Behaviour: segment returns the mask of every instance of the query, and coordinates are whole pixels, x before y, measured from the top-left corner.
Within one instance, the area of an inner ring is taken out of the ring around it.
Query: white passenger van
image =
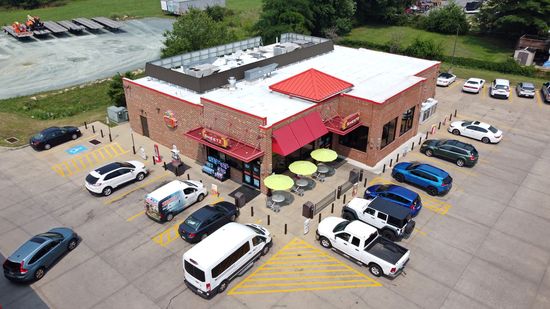
[[[260,225],[252,224],[242,224],[231,222],[216,231],[189,250],[183,254],[183,263],[185,283],[192,291],[204,298],[209,299],[219,293],[225,291],[229,283],[234,277],[242,275],[253,266],[254,262],[267,253],[272,245],[272,239],[269,232]]]

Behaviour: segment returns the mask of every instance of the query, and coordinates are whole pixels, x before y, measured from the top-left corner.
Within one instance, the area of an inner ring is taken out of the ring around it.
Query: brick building
[[[421,103],[435,95],[435,85],[439,67],[437,62],[368,50],[336,46],[329,40],[290,33],[282,35],[280,43],[262,47],[259,37],[147,63],[146,77],[136,80],[123,80],[132,130],[170,148],[175,143],[182,154],[204,164],[204,171],[219,178],[226,177],[265,191],[261,181],[273,172],[283,172],[292,161],[308,158],[312,149],[330,148],[351,159],[372,166],[417,133]]]

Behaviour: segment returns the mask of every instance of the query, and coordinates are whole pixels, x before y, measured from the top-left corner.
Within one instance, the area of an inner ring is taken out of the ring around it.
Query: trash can
[[[307,218],[312,219],[314,215],[314,205],[311,201],[307,201],[307,202],[303,204],[302,215]]]
[[[360,171],[358,169],[354,169],[350,171],[349,176],[349,182],[353,184],[359,182],[360,175]]]
[[[246,199],[245,195],[241,192],[236,192],[234,196],[235,203],[236,207],[240,208],[243,207],[246,203]]]

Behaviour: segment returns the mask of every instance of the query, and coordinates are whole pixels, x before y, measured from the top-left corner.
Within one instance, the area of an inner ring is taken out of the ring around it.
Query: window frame
[[[380,149],[384,149],[387,146],[394,142],[396,138],[397,124],[398,117],[396,117],[385,124],[383,125],[380,145]]]

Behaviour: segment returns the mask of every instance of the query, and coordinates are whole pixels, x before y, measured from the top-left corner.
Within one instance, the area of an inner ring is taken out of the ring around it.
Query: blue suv
[[[369,200],[378,197],[391,201],[404,207],[410,209],[410,214],[413,216],[417,216],[420,211],[422,207],[421,197],[415,192],[403,187],[397,185],[389,184],[377,184],[367,188],[364,194],[364,198]]]
[[[395,165],[392,171],[392,177],[399,182],[406,182],[424,189],[429,194],[433,196],[447,193],[452,188],[452,178],[447,172],[431,165],[417,162],[402,162]]]

